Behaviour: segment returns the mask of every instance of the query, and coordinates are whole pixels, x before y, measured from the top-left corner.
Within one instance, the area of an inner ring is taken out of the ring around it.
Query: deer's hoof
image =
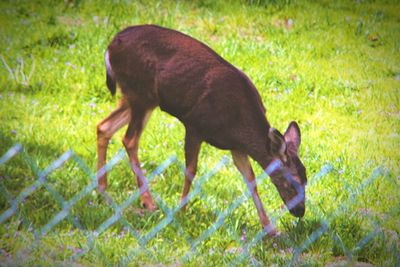
[[[100,194],[104,193],[107,187],[107,179],[104,177],[100,177],[99,179],[98,177],[97,184],[97,190]]]
[[[157,209],[156,205],[154,203],[150,203],[142,202],[142,206],[143,208],[149,210],[147,211],[153,212]]]
[[[147,191],[143,193],[141,197],[142,205],[143,208],[147,209],[147,210],[152,212],[156,210],[156,208],[157,208],[152,199],[151,194]]]
[[[280,232],[278,232],[278,231],[274,229],[275,230],[270,231],[268,234],[268,236],[272,238],[276,238],[280,236]]]
[[[266,237],[271,238],[276,238],[280,236],[280,232],[277,231],[273,226],[269,225],[270,226],[264,227],[265,234],[266,232]]]
[[[98,193],[102,194],[103,193],[105,192],[107,186],[105,185],[98,185],[97,189]]]
[[[180,208],[180,212],[184,213],[186,211],[187,207],[187,203],[183,203],[185,202],[181,199],[179,204]]]

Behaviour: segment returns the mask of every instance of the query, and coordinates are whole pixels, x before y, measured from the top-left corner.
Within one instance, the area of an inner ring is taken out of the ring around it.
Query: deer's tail
[[[106,69],[106,83],[109,90],[112,95],[115,95],[116,89],[116,81],[111,66],[109,59],[109,54],[108,50],[107,50],[104,57]]]

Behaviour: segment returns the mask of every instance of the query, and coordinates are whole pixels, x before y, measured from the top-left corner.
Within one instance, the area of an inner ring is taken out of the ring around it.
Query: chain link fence
[[[78,252],[71,256],[71,261],[75,261],[91,251],[94,246],[94,240],[112,228],[117,222],[123,225],[124,229],[136,240],[138,245],[126,248],[126,253],[119,262],[119,266],[125,266],[133,262],[139,253],[146,253],[149,249],[149,242],[159,233],[173,222],[176,215],[185,203],[197,198],[202,198],[202,185],[214,177],[226,164],[231,163],[229,159],[224,157],[210,170],[203,175],[196,178],[186,201],[176,206],[169,207],[159,196],[156,201],[164,217],[154,225],[146,232],[138,231],[122,213],[136,200],[140,197],[140,188],[132,192],[129,197],[119,204],[106,192],[101,195],[112,209],[112,215],[101,223],[94,231],[86,229],[79,223],[79,218],[73,214],[72,209],[77,202],[93,192],[97,186],[96,176],[79,156],[72,151],[67,151],[48,165],[45,169],[37,172],[37,178],[32,184],[21,190],[15,198],[0,179],[0,190],[8,205],[0,212],[0,224],[7,226],[12,217],[18,216],[23,218],[24,214],[20,213],[19,207],[28,197],[40,189],[46,189],[56,201],[61,208],[44,225],[30,230],[34,233],[36,245],[40,245],[42,237],[51,231],[57,231],[57,225],[65,220],[85,236],[87,241]],[[334,213],[320,218],[320,227],[315,230],[297,246],[293,246],[292,257],[290,265],[296,265],[301,261],[300,256],[331,227],[332,223],[338,215],[346,213],[354,203],[358,201],[357,197],[367,188],[373,185],[376,178],[385,176],[384,168],[378,167],[362,183],[354,187],[349,186],[344,188],[349,192],[350,197],[346,201],[339,203]],[[90,178],[90,182],[71,198],[66,200],[55,188],[47,178],[52,173],[69,161],[73,161]],[[218,213],[215,221],[196,238],[188,244],[189,248],[179,262],[187,262],[196,255],[197,248],[214,234],[218,229],[223,228],[225,219],[246,202],[252,199],[250,191],[253,185],[248,185],[250,190],[246,190],[223,210]],[[268,233],[268,227],[241,242],[240,253],[228,260],[228,265],[264,265],[251,255],[251,248],[259,244]],[[381,232],[381,226],[378,221],[374,221],[375,227],[370,233],[358,240],[356,247],[346,247],[341,241],[341,237],[336,233],[333,241],[339,243],[349,265],[353,262],[353,256]],[[150,182],[163,173],[174,164],[181,164],[175,156],[171,156],[155,168],[147,177]],[[333,170],[333,166],[329,164],[324,164],[321,169],[310,178],[306,189],[314,187]],[[6,164],[14,157],[20,154],[26,154],[22,145],[16,144],[7,151],[0,159],[0,166]],[[125,157],[125,153],[121,148],[97,174],[110,171],[114,167]],[[278,163],[274,162],[256,179],[258,184],[268,178],[268,174],[280,167]],[[283,216],[287,209],[281,209],[271,218],[274,223]],[[309,209],[318,208],[313,205],[313,199],[307,197],[307,205]],[[243,233],[239,232],[236,237],[239,241]]]

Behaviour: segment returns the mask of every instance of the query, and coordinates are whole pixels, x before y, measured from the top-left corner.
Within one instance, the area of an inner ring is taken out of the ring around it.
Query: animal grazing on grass
[[[118,108],[97,125],[98,167],[99,171],[106,163],[107,147],[110,139],[117,130],[128,123],[128,129],[123,139],[123,143],[129,156],[132,169],[137,178],[137,182],[140,189],[143,206],[150,210],[154,210],[155,206],[148,188],[148,183],[140,165],[138,154],[140,136],[153,110],[157,107],[179,119],[185,125],[185,159],[186,163],[185,178],[181,200],[182,207],[186,206],[188,193],[196,173],[199,151],[203,141],[221,149],[230,150],[235,165],[243,176],[250,190],[262,225],[269,235],[275,235],[276,231],[265,212],[257,190],[255,178],[248,156],[254,159],[265,171],[272,162],[279,162],[281,167],[269,173],[272,181],[291,214],[297,217],[303,217],[305,210],[305,201],[306,171],[297,153],[300,143],[300,130],[296,122],[291,122],[283,135],[277,130],[271,127],[265,115],[266,111],[256,88],[245,74],[225,60],[205,44],[183,33],[153,25],[140,25],[126,28],[115,36],[105,52],[106,78],[108,89],[115,95],[117,84],[123,94]],[[107,186],[106,172],[98,172],[98,191],[103,192]]]

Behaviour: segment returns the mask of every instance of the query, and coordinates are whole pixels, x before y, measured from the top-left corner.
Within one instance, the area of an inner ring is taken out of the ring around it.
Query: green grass
[[[192,250],[190,244],[199,238],[217,220],[219,212],[223,211],[247,189],[231,160],[203,185],[200,195],[192,199],[186,212],[176,214],[173,221],[142,247],[128,230],[127,224],[140,235],[146,234],[167,216],[161,209],[152,214],[140,212],[138,199],[122,212],[124,218],[97,236],[93,232],[114,213],[112,206],[94,191],[86,195],[71,207],[70,215],[38,240],[34,232],[47,224],[62,208],[51,192],[53,188],[63,200],[69,200],[92,181],[77,161],[71,160],[48,176],[48,182],[20,204],[18,212],[0,226],[0,265],[116,265],[131,255],[129,265],[172,265],[207,266],[232,264],[289,265],[297,248],[304,246],[296,264],[302,266],[312,266],[364,262],[379,266],[399,266],[400,202],[400,135],[400,3],[393,1],[190,1],[118,1],[114,4],[104,1],[83,1],[1,1],[0,7],[0,156],[16,143],[23,144],[24,151],[0,167],[0,214],[10,208],[9,200],[38,179],[38,174],[69,148],[94,172],[96,163],[96,124],[116,107],[117,98],[111,97],[105,85],[104,51],[114,34],[129,25],[151,23],[180,30],[206,43],[230,62],[244,71],[257,86],[267,110],[267,117],[273,126],[283,131],[291,120],[299,121],[302,132],[301,158],[307,168],[310,185],[307,189],[308,204],[305,219],[298,223],[287,212],[275,222],[282,236],[274,240],[262,239],[249,249],[248,254],[243,250],[261,229],[254,205],[250,199],[227,216],[222,226]],[[177,161],[151,182],[152,194],[169,207],[177,206],[183,184],[183,126],[170,116],[156,109],[141,139],[140,157],[148,174],[171,155],[176,155]],[[125,157],[110,172],[108,194],[119,204],[131,195],[136,185]],[[207,174],[227,153],[204,144],[200,154],[198,177]],[[277,216],[282,203],[271,181],[260,181],[260,194],[268,213]],[[121,148],[122,129],[112,140],[109,151],[109,159]],[[315,177],[325,164],[332,166],[332,171],[314,183]],[[364,184],[379,166],[382,173],[369,184]],[[263,171],[253,163],[258,176]],[[318,232],[326,222],[326,231]]]

